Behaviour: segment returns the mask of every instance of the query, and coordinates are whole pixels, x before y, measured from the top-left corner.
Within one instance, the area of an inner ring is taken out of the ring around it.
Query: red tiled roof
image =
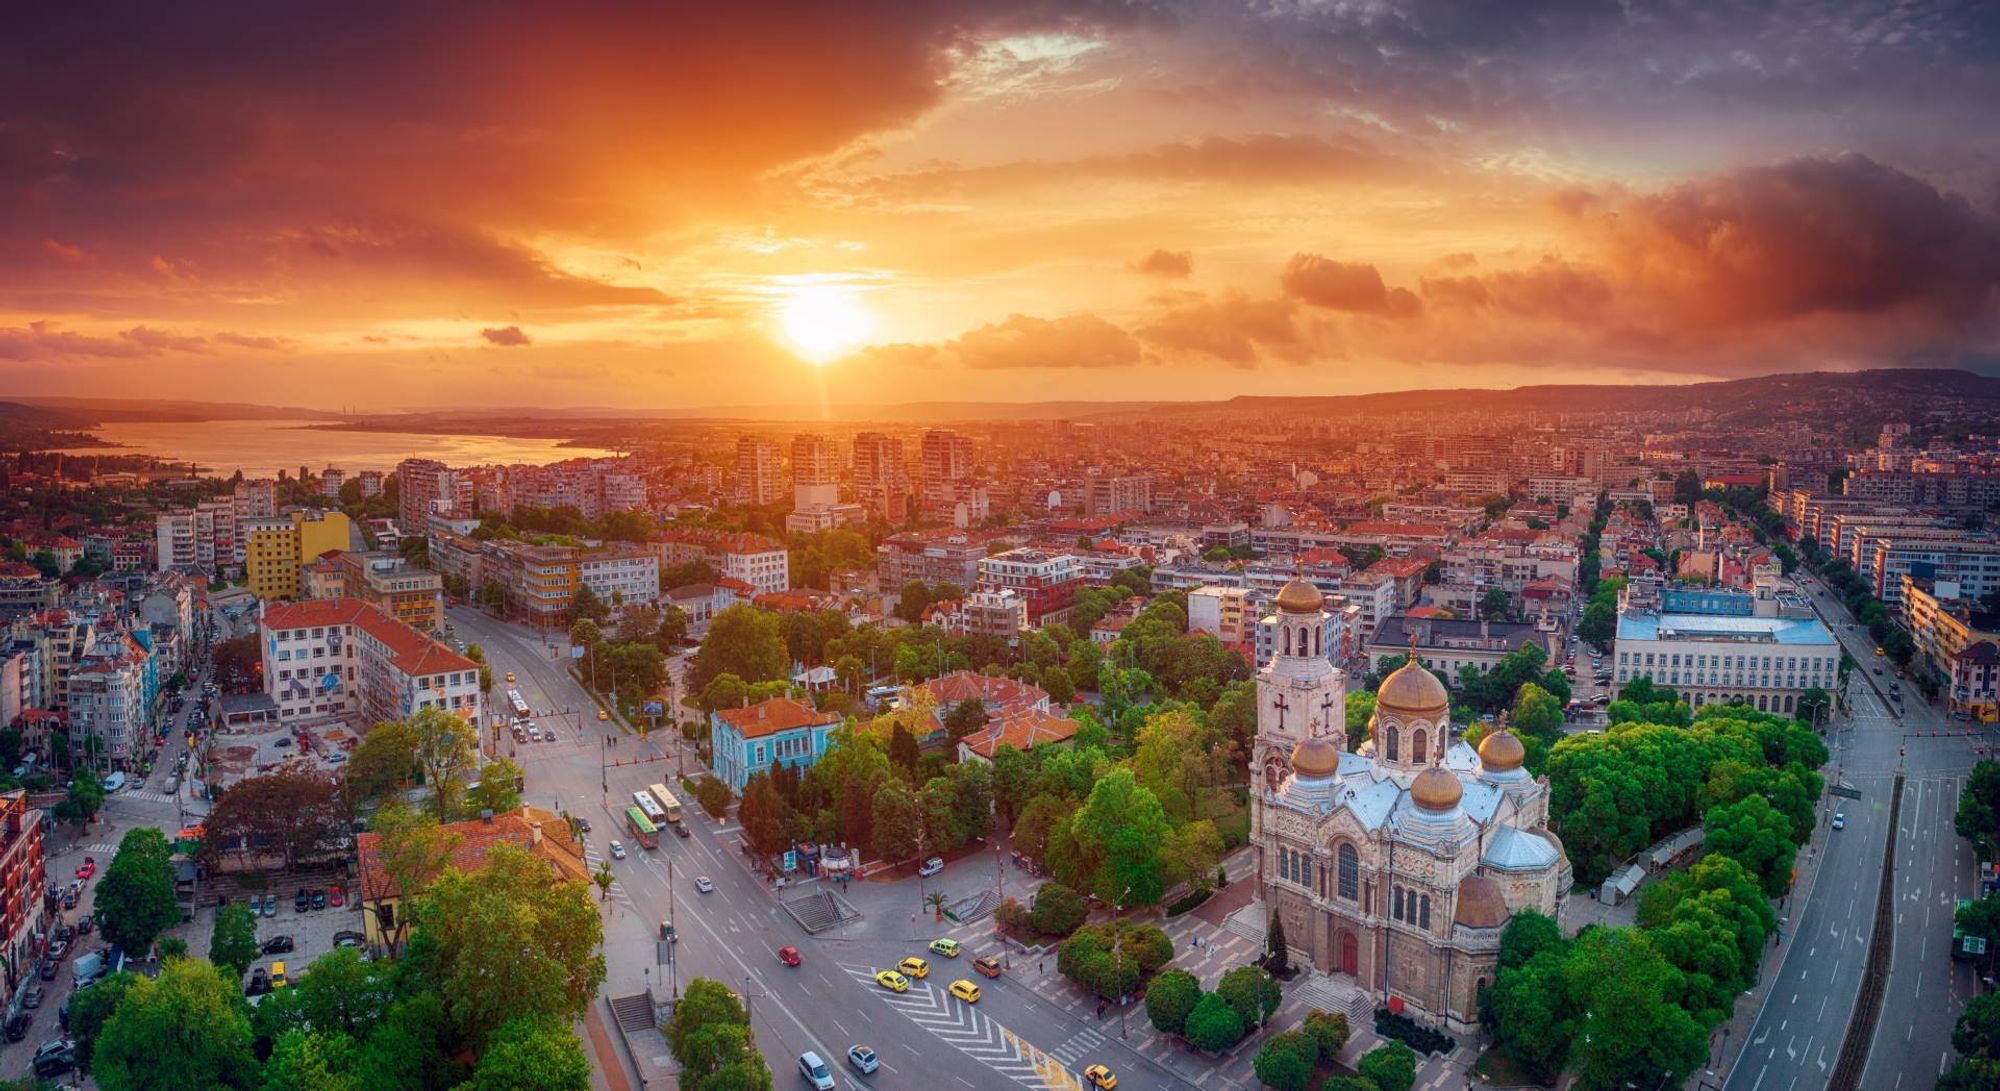
[[[552,812],[527,806],[495,815],[490,823],[478,818],[449,824],[442,827],[456,838],[449,866],[465,874],[482,869],[494,845],[511,843],[547,860],[557,877],[571,882],[587,882],[590,874],[580,846],[571,838],[567,821]],[[370,902],[400,896],[379,857],[379,833],[362,833],[356,839],[363,902]],[[535,845],[533,823],[541,823],[542,842]]]
[[[963,741],[971,751],[990,760],[1001,745],[1025,752],[1037,745],[1062,743],[1071,740],[1080,726],[1074,720],[1032,710],[996,720],[985,730],[967,736]]]
[[[745,738],[762,738],[779,732],[805,727],[837,723],[841,718],[835,714],[819,712],[806,703],[795,699],[779,697],[742,708],[719,710],[717,715]]]
[[[476,670],[478,665],[358,599],[342,597],[338,598],[269,605],[265,608],[261,623],[266,629],[281,630],[349,625],[362,630],[388,648],[394,665],[407,676],[418,676]]]
[[[974,699],[982,701],[989,716],[1001,715],[1011,710],[1031,707],[1049,699],[1046,691],[1030,684],[1003,677],[984,675],[962,669],[914,687],[934,698],[940,709]]]

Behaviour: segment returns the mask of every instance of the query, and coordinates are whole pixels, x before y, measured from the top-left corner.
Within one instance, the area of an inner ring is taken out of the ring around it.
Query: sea
[[[60,449],[75,456],[148,454],[173,462],[198,464],[207,475],[227,477],[239,470],[248,478],[275,477],[280,467],[296,474],[302,465],[316,473],[330,466],[352,473],[365,470],[390,471],[404,458],[432,458],[454,466],[493,464],[546,464],[573,458],[609,457],[618,453],[604,448],[562,446],[560,440],[481,435],[335,430],[310,426],[315,422],[300,420],[224,420],[188,422],[111,422],[88,431],[111,446]]]

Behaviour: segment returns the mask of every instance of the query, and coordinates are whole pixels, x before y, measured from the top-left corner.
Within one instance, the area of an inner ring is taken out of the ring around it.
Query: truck
[[[123,969],[126,961],[122,953],[116,947],[100,951],[95,951],[79,956],[73,963],[75,989],[81,990],[112,974],[119,972]]]

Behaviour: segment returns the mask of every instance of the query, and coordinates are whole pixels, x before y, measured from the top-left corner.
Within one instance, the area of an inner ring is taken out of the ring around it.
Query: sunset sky
[[[204,5],[30,5],[11,12],[0,60],[0,395],[168,396],[387,409],[496,405],[666,406],[1228,396],[1557,382],[1668,382],[1769,372],[1904,364],[2000,370],[2000,9],[1994,5],[1795,3],[829,3]]]

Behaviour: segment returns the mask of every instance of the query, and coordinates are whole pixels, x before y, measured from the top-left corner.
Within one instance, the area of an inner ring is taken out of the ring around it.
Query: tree
[[[983,701],[977,697],[957,703],[947,712],[943,720],[950,742],[954,745],[960,740],[987,725],[987,714]]]
[[[1993,859],[2000,844],[2000,761],[1982,760],[1975,763],[1960,798],[1955,818],[1955,832],[1971,841],[1980,861]]]
[[[1790,886],[1792,863],[1796,852],[1790,821],[1763,796],[1748,796],[1734,804],[1710,809],[1704,820],[1706,853],[1732,857],[1759,879],[1765,893],[1774,898]]]
[[[1479,618],[1484,619],[1492,619],[1505,620],[1508,616],[1510,603],[1508,594],[1502,587],[1489,588],[1482,596],[1479,605]]]
[[[1216,993],[1204,993],[1190,1011],[1185,1021],[1185,1036],[1195,1048],[1216,1053],[1233,1045],[1242,1038],[1245,1030],[1243,1020],[1236,1010]]]
[[[461,1068],[448,1052],[448,1025],[441,997],[427,992],[396,1000],[361,1048],[356,1067],[362,1087],[370,1091],[429,1091],[433,1088],[455,1087],[461,1077]],[[273,1005],[270,998],[258,1008],[259,1014]]]
[[[240,979],[259,956],[255,919],[245,904],[232,903],[218,908],[212,932],[208,957],[216,966],[229,969]]]
[[[1308,1053],[1317,1058],[1317,1045],[1300,1032],[1289,1032],[1273,1036],[1265,1041],[1253,1059],[1253,1072],[1264,1085],[1283,1091],[1305,1091],[1313,1071],[1314,1064]]]
[[[1317,1046],[1320,1060],[1329,1063],[1334,1062],[1350,1038],[1351,1031],[1346,1014],[1315,1009],[1307,1013],[1302,1025],[1305,1033],[1312,1038]]]
[[[1088,918],[1089,904],[1082,894],[1059,882],[1050,881],[1036,890],[1030,914],[1030,923],[1037,931],[1049,936],[1066,936],[1073,932]]]
[[[1283,976],[1289,970],[1289,955],[1287,942],[1281,916],[1274,910],[1271,915],[1270,926],[1267,930],[1266,949],[1264,963],[1266,969],[1274,976]]]
[[[1186,1021],[1202,994],[1199,981],[1188,971],[1176,967],[1163,971],[1147,984],[1145,999],[1147,1016],[1157,1029],[1170,1034],[1178,1034],[1183,1031]]]
[[[377,836],[376,857],[386,881],[387,890],[362,890],[363,900],[377,902],[378,927],[386,939],[391,957],[395,957],[410,926],[407,904],[399,915],[397,905],[385,899],[394,895],[428,890],[450,863],[458,838],[456,834],[440,826],[434,816],[395,803],[382,808],[374,817],[371,828]]]
[[[571,611],[573,616],[581,620],[603,622],[610,615],[610,608],[589,586],[579,583],[574,594]]]
[[[465,806],[468,812],[476,815],[487,810],[497,814],[518,809],[521,805],[520,788],[524,775],[520,766],[508,758],[497,758],[480,770],[481,778],[477,787],[466,792]]]
[[[888,752],[890,763],[908,776],[913,776],[919,759],[919,748],[914,736],[902,723],[898,722],[892,728]]]
[[[355,802],[377,799],[411,785],[422,772],[417,759],[418,738],[412,725],[403,721],[385,721],[377,724],[362,737],[346,764],[343,779],[348,797]]]
[[[674,1053],[686,1063],[692,1038],[698,1031],[715,1026],[748,1026],[748,1014],[734,993],[719,981],[697,977],[689,983],[666,1029],[666,1036]]]
[[[600,890],[600,901],[608,901],[608,894],[615,881],[615,873],[611,870],[608,859],[601,861],[599,867],[592,877],[592,881]]]
[[[1589,1013],[1587,1033],[1575,1033],[1568,1069],[1578,1078],[1578,1086],[1594,1091],[1615,1091],[1628,1085],[1646,1087],[1679,1084],[1707,1057],[1707,1029],[1676,1001],[1683,986],[1682,976],[1655,950],[1647,932],[1635,929],[1589,928],[1578,936],[1564,967],[1565,989],[1581,1011]]]
[[[1226,972],[1219,981],[1215,992],[1237,1012],[1246,1028],[1260,1026],[1274,1014],[1282,1000],[1281,990],[1269,972],[1258,965],[1236,967]]]
[[[252,1031],[239,986],[205,960],[177,959],[165,962],[158,980],[140,977],[133,981],[104,1025],[92,1052],[92,1073],[103,1091],[150,1091],[161,1088],[255,1088],[258,1067],[251,1051]]]
[[[878,788],[872,801],[871,824],[873,839],[870,846],[876,855],[885,860],[896,861],[906,860],[918,854],[921,848],[920,810],[916,796],[899,783],[889,782]]]
[[[418,710],[408,721],[416,737],[415,757],[430,790],[428,807],[442,822],[451,820],[459,814],[460,800],[469,776],[477,766],[477,726],[469,724],[441,708],[427,707]]]
[[[101,809],[105,796],[101,782],[95,777],[86,775],[72,777],[67,796],[53,808],[56,819],[82,827]]]
[[[267,1091],[287,1091],[310,1088],[314,1091],[361,1091],[363,1085],[353,1071],[357,1052],[356,1042],[346,1034],[293,1028],[280,1035],[273,1044],[272,1052],[263,1072],[263,1088]]]
[[[545,1015],[513,1019],[500,1028],[481,1057],[468,1085],[461,1085],[460,1091],[589,1091],[591,1064],[576,1036],[568,1025]]]
[[[1970,1058],[2000,1059],[2000,993],[1989,992],[1974,997],[1967,1002],[1954,1027],[1952,1038],[1953,1049]]]
[[[95,897],[95,908],[105,939],[128,952],[141,953],[150,950],[155,939],[168,928],[180,922],[181,913],[175,894],[175,878],[171,863],[171,850],[163,833],[155,827],[140,827],[127,831],[101,881]]]
[[[78,1066],[85,1071],[91,1070],[94,1047],[98,1037],[123,998],[140,976],[129,971],[110,975],[89,988],[78,991],[72,996],[69,1034],[76,1044]]]
[[[1094,892],[1103,902],[1125,906],[1156,904],[1164,890],[1165,871],[1159,850],[1170,829],[1157,797],[1137,783],[1131,771],[1121,767],[1112,770],[1096,783],[1085,806],[1072,818],[1071,831],[1085,855],[1100,862],[1094,874]]]
[[[1362,1056],[1356,1067],[1359,1075],[1371,1081],[1381,1091],[1409,1091],[1415,1080],[1416,1058],[1413,1049],[1398,1040],[1377,1048]]]
[[[341,853],[346,845],[351,818],[340,795],[324,775],[309,771],[299,763],[288,763],[271,774],[243,779],[224,793],[209,815],[202,847],[203,860],[212,866],[232,851],[247,863],[276,854],[287,869]]]
[[[1348,694],[1345,706],[1344,723],[1348,740],[1348,750],[1355,750],[1369,738],[1370,724],[1375,713],[1376,693],[1365,691],[1356,691]]]
[[[581,1015],[605,977],[605,962],[599,952],[603,927],[597,910],[589,905],[584,884],[559,880],[542,859],[512,845],[500,844],[489,850],[483,869],[469,875],[448,869],[429,890],[417,897],[413,914],[418,934],[426,940],[430,981],[443,997],[453,1025],[469,1041],[482,1042],[509,1019],[538,1014],[567,1021]],[[494,965],[508,965],[508,973],[494,974]]]
[[[1616,629],[1616,607],[1610,602],[1593,600],[1586,609],[1577,627],[1577,635],[1585,642],[1602,651],[1608,650]]]
[[[744,786],[738,814],[751,850],[761,855],[768,856],[784,851],[789,843],[790,808],[774,783],[770,773],[760,771],[751,775]]]
[[[688,666],[687,681],[689,689],[700,691],[712,678],[725,673],[734,674],[750,683],[783,679],[788,676],[790,660],[779,616],[739,602],[715,615],[698,651]]]

